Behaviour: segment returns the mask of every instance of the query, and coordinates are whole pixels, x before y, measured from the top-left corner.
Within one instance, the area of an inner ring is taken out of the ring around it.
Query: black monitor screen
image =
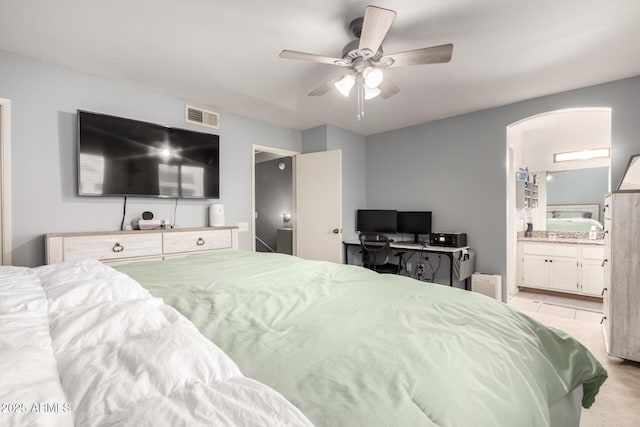
[[[358,232],[364,232],[395,233],[397,229],[397,210],[357,210],[357,220],[356,227]]]
[[[424,234],[431,234],[432,212],[430,211],[422,211],[402,212],[403,211],[397,213],[397,225],[399,233]]]

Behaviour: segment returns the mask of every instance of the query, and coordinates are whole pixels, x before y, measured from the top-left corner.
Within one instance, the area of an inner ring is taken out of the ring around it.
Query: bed
[[[576,204],[574,205],[547,205],[547,231],[587,232],[591,231],[593,226],[595,231],[603,231],[603,226],[600,220],[600,204]]]
[[[311,426],[309,420],[280,394],[269,387],[242,374],[230,357],[198,331],[184,316],[151,295],[132,279],[95,260],[69,262],[36,268],[0,267],[0,426],[213,426]]]
[[[393,275],[380,275],[361,267],[303,260],[289,255],[222,250],[159,262],[133,263],[116,267],[191,320],[198,329],[231,357],[245,374],[277,390],[317,426],[579,426],[579,406],[590,407],[608,374],[583,345],[561,331],[551,329],[499,302],[479,294]]]

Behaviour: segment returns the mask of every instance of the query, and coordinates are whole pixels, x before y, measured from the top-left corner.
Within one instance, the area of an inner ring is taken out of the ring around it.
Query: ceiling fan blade
[[[359,45],[359,49],[362,56],[366,58],[375,55],[387,34],[396,16],[396,12],[392,10],[371,6],[366,6]]]
[[[340,80],[345,76],[341,75],[322,85],[318,87],[312,91],[308,93],[308,96],[320,96],[325,94],[334,87],[335,83]]]
[[[451,60],[453,48],[453,43],[403,52],[384,56],[384,57],[380,59],[379,64],[384,67],[396,67],[413,65],[428,64],[445,63]]]
[[[279,55],[280,58],[308,61],[333,65],[346,66],[351,64],[343,59],[338,58],[334,58],[313,54],[302,52],[287,50],[283,50]]]
[[[384,78],[384,79],[378,87],[381,91],[380,96],[385,99],[386,99],[398,93],[400,90],[392,81],[387,78]]]

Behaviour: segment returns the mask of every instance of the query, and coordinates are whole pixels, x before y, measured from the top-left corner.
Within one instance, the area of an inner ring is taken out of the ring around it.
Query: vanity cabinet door
[[[587,294],[595,296],[601,296],[604,284],[604,269],[603,262],[599,260],[583,259],[582,263],[581,292]]]
[[[608,260],[605,254],[606,249],[604,246],[594,247],[585,246],[582,249],[580,292],[586,294],[594,296],[601,296],[605,280],[605,273],[608,269]]]
[[[576,258],[567,258],[556,257],[548,259],[549,277],[549,288],[574,292],[578,291],[577,263]]]
[[[548,271],[547,269],[548,261],[547,257],[536,255],[525,255],[523,258],[523,286],[539,288],[548,288]]]

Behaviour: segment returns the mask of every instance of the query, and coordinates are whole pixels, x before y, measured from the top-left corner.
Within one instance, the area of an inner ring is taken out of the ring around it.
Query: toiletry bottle
[[[525,232],[525,237],[532,237],[533,224],[531,223],[527,223],[527,228]]]
[[[591,226],[589,233],[589,239],[591,240],[595,240],[597,237],[597,233],[596,228],[595,226]]]

